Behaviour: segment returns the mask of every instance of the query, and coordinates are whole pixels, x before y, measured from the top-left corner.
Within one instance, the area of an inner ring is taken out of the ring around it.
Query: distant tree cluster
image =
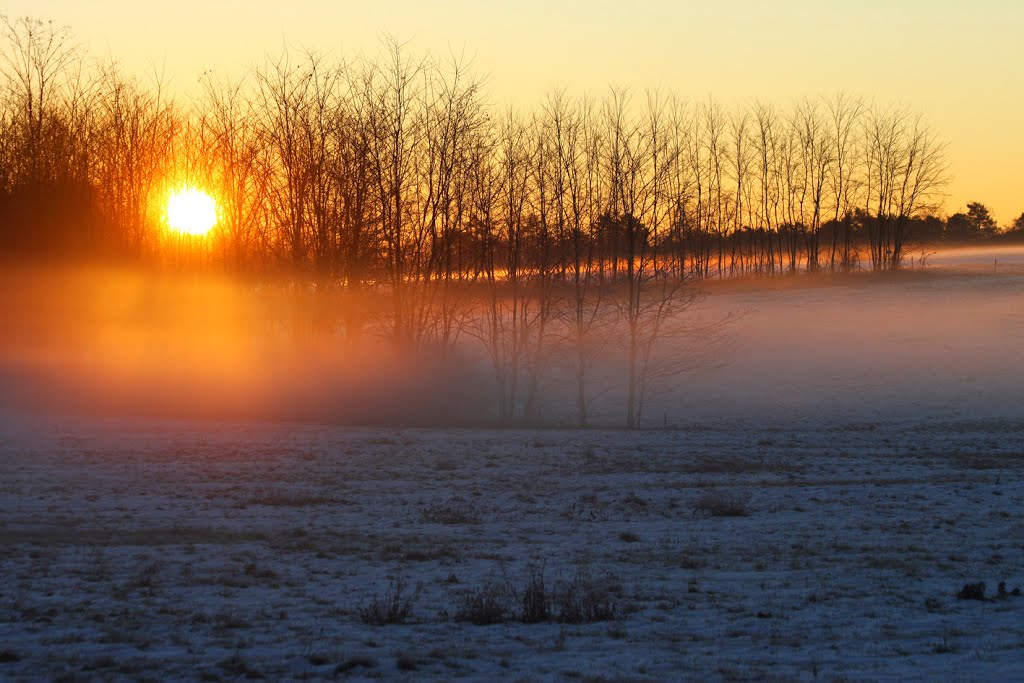
[[[203,76],[203,96],[184,104],[172,98],[158,79],[148,85],[80,52],[68,30],[36,20],[4,18],[0,112],[0,245],[9,255],[112,255],[145,260],[166,259],[171,238],[162,219],[168,189],[193,184],[216,196],[222,214],[215,232],[201,243],[205,259],[237,272],[275,274],[347,295],[373,291],[388,300],[387,333],[406,346],[448,348],[461,333],[480,337],[493,363],[502,418],[531,414],[554,347],[567,354],[576,369],[580,423],[587,423],[587,369],[596,352],[591,340],[614,318],[627,339],[629,425],[638,423],[651,378],[675,371],[658,365],[655,343],[676,333],[669,321],[693,299],[682,284],[714,276],[900,268],[909,240],[927,234],[962,239],[995,235],[995,223],[980,204],[945,221],[932,218],[947,179],[942,145],[921,118],[903,109],[876,108],[846,95],[800,101],[786,110],[763,103],[729,110],[711,100],[691,104],[666,93],[613,90],[599,100],[553,92],[530,111],[499,111],[486,99],[480,82],[461,61],[413,56],[389,38],[379,59],[337,60],[293,49],[263,63],[239,83]],[[355,338],[366,322],[352,306],[342,326]]]

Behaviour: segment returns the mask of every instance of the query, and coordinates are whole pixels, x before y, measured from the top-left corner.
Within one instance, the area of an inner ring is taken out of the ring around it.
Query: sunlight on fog
[[[1,401],[17,409],[208,416],[296,417],[351,422],[483,423],[494,419],[493,375],[480,341],[467,334],[447,358],[426,351],[400,352],[368,324],[359,340],[347,340],[330,321],[342,318],[346,305],[372,312],[380,301],[326,300],[285,287],[258,286],[210,276],[157,276],[126,270],[9,270],[4,273],[0,311],[9,325],[0,345]],[[688,339],[686,353],[698,361],[678,381],[668,382],[649,397],[648,424],[682,425],[726,420],[771,422],[830,421],[1001,413],[1014,410],[1018,388],[1024,384],[1024,323],[1019,294],[1024,268],[1024,249],[950,250],[932,254],[929,270],[907,273],[891,281],[860,277],[711,283],[708,297],[687,315],[697,321],[738,313],[726,336]],[[593,412],[597,424],[619,424],[623,391],[622,348],[611,335],[595,360]],[[543,416],[552,424],[572,424],[573,395],[570,368],[556,358],[543,388]],[[1002,264],[999,277],[990,277],[993,260]]]

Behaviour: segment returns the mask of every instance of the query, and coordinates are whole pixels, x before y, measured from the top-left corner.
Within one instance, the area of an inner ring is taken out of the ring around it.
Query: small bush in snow
[[[455,616],[456,621],[467,622],[477,625],[489,625],[507,622],[509,611],[506,606],[509,590],[497,582],[489,582],[480,588],[472,591],[465,596]]]
[[[986,583],[982,582],[975,583],[966,583],[957,594],[957,598],[961,600],[985,600]]]
[[[417,662],[415,658],[407,654],[400,654],[396,656],[396,667],[401,671],[413,671],[417,669]]]
[[[461,524],[478,524],[481,520],[481,513],[475,505],[457,496],[454,496],[445,501],[435,501],[423,509],[421,516],[424,521],[430,523],[454,525]]]
[[[572,580],[564,585],[556,597],[557,619],[561,623],[577,624],[615,620],[615,604],[611,596],[610,587],[604,583],[593,579],[588,570],[580,569]]]
[[[750,515],[749,498],[746,494],[716,490],[706,492],[694,502],[693,508],[696,513],[717,517],[738,517]]]
[[[1021,595],[1021,590],[1018,586],[1007,592],[1005,581],[1000,581],[998,585],[997,599],[1004,599],[1010,596],[1016,597]]]
[[[525,623],[537,623],[547,621],[551,615],[549,606],[550,598],[546,590],[543,568],[531,567],[526,585],[523,591],[521,621]]]
[[[422,584],[417,584],[415,590],[410,593],[405,592],[407,587],[403,578],[399,576],[391,581],[383,597],[376,597],[358,610],[359,616],[364,623],[372,625],[382,625],[403,623],[411,616],[414,603],[418,599],[422,589]]]
[[[349,672],[357,668],[372,668],[376,667],[376,661],[369,657],[362,655],[356,655],[349,658],[335,667],[335,675]]]
[[[237,650],[232,656],[221,661],[219,665],[225,674],[233,677],[255,679],[264,678],[263,674],[248,663]]]

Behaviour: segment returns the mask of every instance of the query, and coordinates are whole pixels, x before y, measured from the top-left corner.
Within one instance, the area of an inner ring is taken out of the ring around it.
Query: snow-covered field
[[[25,362],[68,358],[59,345],[3,340],[0,434],[0,680],[391,678],[413,680],[1023,680],[1024,661],[1024,573],[1024,253],[954,252],[937,255],[935,269],[903,278],[713,286],[700,315],[741,312],[727,339],[681,382],[657,395],[641,431],[353,428],[332,424],[124,417],[83,416],[80,396],[51,411],[41,410]],[[141,355],[123,361],[144,368],[153,359],[114,336],[108,347],[75,348],[94,375],[123,348]],[[594,400],[593,419],[614,425],[623,409],[611,383]],[[571,415],[570,387],[547,386],[545,416]],[[957,599],[962,588],[984,581],[986,599]],[[47,392],[75,389],[71,376],[57,373]],[[431,394],[443,405],[445,386]]]
[[[345,676],[419,679],[748,680],[1012,680],[1024,677],[1024,597],[958,601],[963,584],[984,580],[988,597],[1024,584],[1024,423],[1005,421],[859,426],[825,430],[563,431],[397,430],[302,426],[25,418],[5,421],[0,500],[0,678],[288,679]],[[412,607],[403,624],[367,625],[360,615],[401,582]],[[538,623],[520,623],[530,571],[543,573],[551,617]],[[559,624],[563,603],[575,604],[601,621]],[[714,516],[715,506],[733,503],[742,516]],[[498,623],[482,626],[461,620],[490,613]]]

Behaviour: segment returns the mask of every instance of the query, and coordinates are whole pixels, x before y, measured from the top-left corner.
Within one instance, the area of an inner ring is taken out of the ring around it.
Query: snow
[[[272,679],[349,675],[386,678],[559,680],[570,677],[641,680],[693,679],[1012,679],[1024,676],[1024,597],[969,602],[954,597],[965,582],[985,581],[992,597],[1000,580],[1011,589],[1023,583],[1024,422],[1008,421],[884,425],[812,430],[535,431],[374,429],[262,424],[21,417],[4,425],[0,578],[0,650],[8,654],[0,675],[10,679],[70,676],[174,678],[263,676]],[[507,604],[516,611],[531,566],[542,566],[550,591],[584,571],[604,585],[615,606],[615,620],[588,624],[510,622],[481,627],[453,619],[467,593],[497,581],[517,591]],[[398,576],[422,588],[408,623],[369,627],[358,614]],[[702,494],[740,492],[750,508],[747,517],[714,517],[693,510]],[[428,512],[439,508],[473,513],[439,521]]]

